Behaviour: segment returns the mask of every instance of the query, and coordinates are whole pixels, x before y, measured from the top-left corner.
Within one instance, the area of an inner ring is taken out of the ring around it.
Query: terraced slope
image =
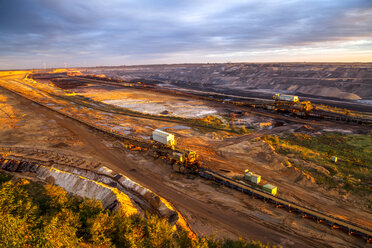
[[[193,87],[223,92],[232,92],[247,93],[253,90],[258,90],[262,93],[271,93],[273,91],[284,91],[290,93],[354,100],[372,100],[372,63],[336,63],[332,64],[310,63],[286,63],[264,64],[236,63],[232,64],[189,64],[167,65],[129,66],[117,67],[95,68],[88,69],[87,73],[103,74],[127,80],[141,79],[156,80],[167,82],[174,85],[181,86]]]

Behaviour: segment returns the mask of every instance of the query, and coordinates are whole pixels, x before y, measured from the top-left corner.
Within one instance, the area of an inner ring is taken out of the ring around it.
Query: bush
[[[329,170],[333,176],[341,178],[344,189],[360,193],[363,192],[372,192],[372,188],[364,186],[372,183],[372,135],[347,135],[336,133],[327,133],[319,135],[315,135],[311,136],[307,134],[297,133],[286,133],[282,137],[266,135],[260,139],[271,144],[277,152],[284,155],[289,154],[294,154],[299,158],[320,165]],[[318,183],[324,183],[332,187],[335,187],[335,179],[329,178],[323,178],[317,171],[313,171],[303,168],[301,168],[308,171],[312,176],[316,178]],[[336,164],[330,161],[332,156],[337,156],[339,160]]]
[[[249,242],[243,239],[235,240],[216,240],[211,237],[191,239],[185,230],[178,230],[170,225],[167,220],[148,214],[146,219],[138,215],[127,217],[123,216],[120,211],[110,211],[103,209],[101,201],[85,200],[70,195],[61,188],[53,185],[44,186],[24,180],[19,180],[15,182],[10,181],[5,181],[0,186],[0,247],[122,247],[210,247],[222,248],[227,247],[271,247],[267,245],[263,245],[259,242]],[[0,172],[1,178],[5,178]]]

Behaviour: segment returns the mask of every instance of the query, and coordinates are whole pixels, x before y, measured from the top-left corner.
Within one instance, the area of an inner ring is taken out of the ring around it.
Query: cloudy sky
[[[17,68],[32,68],[78,66],[150,64],[156,63],[233,62],[320,61],[349,61],[372,62],[372,0],[182,0],[2,0],[0,4],[0,69]]]

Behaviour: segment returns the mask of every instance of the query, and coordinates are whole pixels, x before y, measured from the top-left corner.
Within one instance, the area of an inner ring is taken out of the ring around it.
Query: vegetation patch
[[[311,162],[324,168],[329,173],[321,173],[317,170],[312,169],[299,166],[303,170],[307,170],[316,179],[318,183],[326,184],[332,187],[341,187],[349,191],[372,193],[372,135],[361,135],[353,134],[347,135],[336,133],[326,133],[319,135],[311,135],[299,133],[286,133],[280,137],[276,136],[265,135],[262,139],[271,144],[275,151],[281,154],[286,155],[292,154],[296,157],[306,161]],[[332,156],[337,156],[338,162],[332,162],[331,160]]]
[[[187,231],[174,228],[165,220],[149,214],[145,219],[137,214],[127,217],[120,211],[110,211],[103,208],[101,202],[72,196],[60,187],[53,185],[43,185],[23,179],[11,180],[11,176],[0,173],[0,247],[157,247],[161,248],[166,247],[255,247],[273,247],[256,241],[234,240],[217,240],[212,237],[191,237]]]
[[[345,108],[332,107],[327,105],[319,104],[317,104],[316,106],[316,110],[317,109],[329,112],[340,114],[348,116],[358,117],[363,118],[370,118],[371,116],[361,112],[353,111],[350,110]]]

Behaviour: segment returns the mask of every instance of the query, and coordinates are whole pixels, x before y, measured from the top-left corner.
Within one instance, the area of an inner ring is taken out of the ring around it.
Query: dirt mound
[[[287,167],[289,168],[285,168],[282,172],[281,175],[285,177],[289,180],[301,185],[305,186],[310,187],[316,186],[314,178],[308,174],[304,172],[303,172],[297,168],[293,167]]]
[[[297,184],[303,186],[312,188],[316,186],[315,179],[310,175],[293,166],[289,163],[290,166],[284,165],[287,158],[281,155],[274,152],[272,147],[267,143],[260,141],[245,141],[240,143],[220,148],[219,151],[220,154],[226,157],[230,156],[234,157],[238,157],[245,160],[253,163],[258,164],[272,171],[280,171],[279,176]],[[330,174],[327,170],[322,167],[318,166],[302,161],[301,162],[296,160],[291,162],[294,164],[303,164],[302,162],[306,163],[306,165],[320,172],[326,174]]]
[[[245,141],[240,143],[224,147],[223,147],[218,150],[221,155],[226,156],[235,156],[239,157],[243,159],[249,159],[249,160],[261,163],[271,169],[278,170],[282,169],[281,161],[283,163],[283,157],[275,153],[272,149],[269,144],[259,141],[252,142],[248,141]]]
[[[159,113],[163,115],[169,115],[173,113],[167,110],[165,110]]]
[[[358,100],[363,99],[356,94],[343,91],[335,87],[331,87],[313,86],[302,86],[297,89],[296,92],[306,94],[316,95],[320,96],[329,97],[334,97],[344,99],[354,100]]]

